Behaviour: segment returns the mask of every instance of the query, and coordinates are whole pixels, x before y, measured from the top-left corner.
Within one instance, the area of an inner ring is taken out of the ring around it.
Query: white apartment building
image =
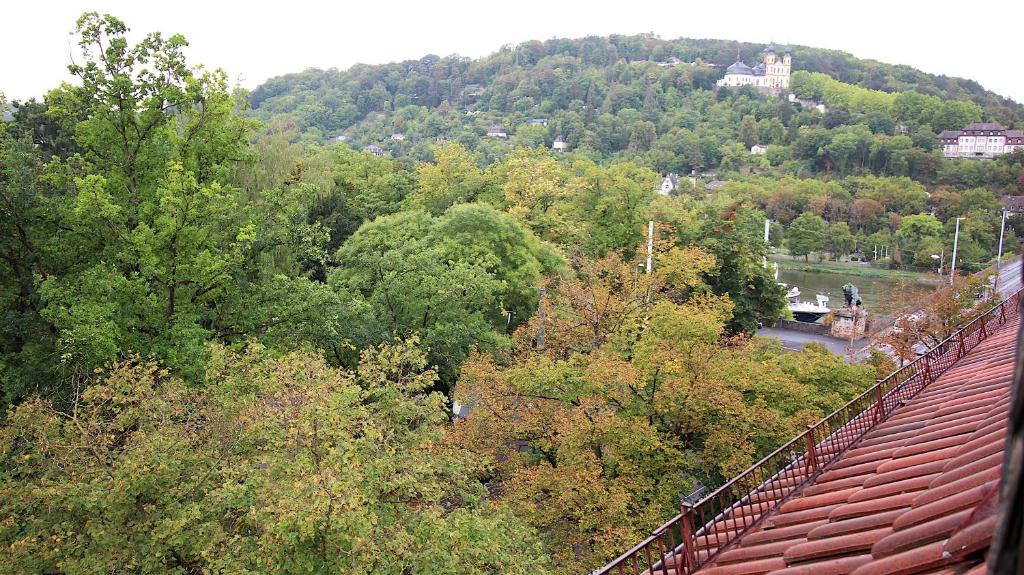
[[[1024,149],[1024,130],[1007,130],[997,123],[971,123],[962,130],[945,130],[937,136],[943,147],[943,156],[947,158],[963,158],[990,159],[996,156],[1012,152],[1018,149]]]

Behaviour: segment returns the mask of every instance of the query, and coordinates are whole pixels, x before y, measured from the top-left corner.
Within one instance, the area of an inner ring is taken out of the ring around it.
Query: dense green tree
[[[476,165],[472,157],[464,147],[457,143],[447,143],[434,148],[433,153],[436,162],[420,164],[417,169],[417,177],[418,187],[407,196],[406,203],[407,207],[423,209],[437,216],[455,204],[474,201],[486,191],[488,183],[483,173]]]
[[[762,264],[768,248],[763,241],[764,214],[744,204],[709,205],[702,215],[702,224],[696,245],[714,256],[719,266],[707,274],[707,283],[714,294],[728,296],[734,305],[731,318],[726,322],[726,328],[733,333],[741,332],[752,333],[762,324],[772,326],[781,314],[785,303],[783,291],[775,281],[772,272]]]
[[[932,265],[931,255],[941,248],[943,238],[945,233],[941,221],[929,214],[918,214],[904,217],[901,222],[897,234],[901,244],[902,250],[908,254],[916,264],[924,266]]]
[[[335,254],[336,268],[328,274],[330,283],[344,300],[353,299],[365,315],[346,328],[348,336],[359,348],[419,333],[432,365],[437,367],[446,383],[453,381],[459,365],[473,346],[493,350],[504,346],[507,332],[531,315],[541,277],[558,269],[561,258],[510,217],[484,205],[457,205],[436,219],[421,211],[406,211],[377,219],[362,226]]]
[[[445,397],[429,391],[436,377],[412,341],[365,351],[355,369],[340,372],[310,352],[276,356],[254,344],[241,354],[214,347],[204,390],[189,386],[148,361],[128,360],[115,364],[98,383],[77,396],[69,413],[40,398],[30,399],[11,412],[0,427],[0,511],[7,520],[0,527],[0,569],[12,575],[47,572],[224,573],[492,573],[545,573],[546,565],[535,533],[507,510],[492,503],[455,452],[437,448],[448,420]]]
[[[577,277],[552,286],[544,349],[537,349],[534,337],[541,325],[538,318],[519,332],[510,356],[475,356],[469,359],[455,394],[459,400],[475,407],[451,435],[455,445],[479,458],[476,469],[515,510],[516,514],[545,534],[545,544],[557,561],[597,568],[622,551],[622,541],[645,536],[678,506],[678,495],[692,489],[696,481],[713,484],[745,468],[818,414],[827,412],[871,383],[873,368],[851,365],[821,348],[797,354],[779,354],[779,347],[766,341],[738,339],[729,347],[719,347],[733,308],[730,298],[706,295],[710,286],[688,270],[713,268],[716,261],[700,250],[675,248],[658,255],[654,274],[638,274],[635,262],[613,254],[580,270]],[[675,456],[651,458],[651,452]]]
[[[789,225],[786,231],[786,243],[791,255],[804,256],[806,261],[810,253],[823,249],[826,245],[828,226],[824,219],[814,213],[804,212]]]
[[[754,145],[759,143],[759,137],[755,118],[751,115],[745,115],[741,121],[738,136],[739,141],[743,143],[748,149]]]
[[[183,57],[184,38],[149,34],[133,45],[126,39],[127,27],[116,18],[89,13],[77,22],[82,58],[69,68],[81,85],[65,85],[46,96],[47,115],[63,125],[73,125],[77,153],[67,158],[55,156],[44,168],[17,139],[3,144],[21,173],[9,172],[11,202],[5,248],[13,258],[7,272],[19,287],[18,297],[4,303],[27,331],[5,346],[5,394],[10,401],[33,387],[69,397],[75,384],[98,367],[132,352],[155,356],[190,381],[202,376],[208,339],[229,339],[258,334],[285,320],[301,326],[322,321],[296,300],[286,318],[269,316],[265,307],[235,307],[276,289],[270,281],[275,271],[267,258],[275,252],[291,262],[315,256],[323,235],[304,227],[300,211],[293,208],[307,188],[267,190],[250,198],[229,182],[233,165],[246,156],[251,123],[238,115],[239,100],[229,91],[225,73],[188,69]],[[295,266],[281,264],[282,272]]]
[[[837,222],[829,225],[827,229],[827,236],[826,247],[832,255],[833,259],[837,260],[853,252],[855,245],[855,238],[846,222]]]

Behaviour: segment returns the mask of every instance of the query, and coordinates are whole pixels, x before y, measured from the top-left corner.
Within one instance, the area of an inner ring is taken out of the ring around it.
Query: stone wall
[[[818,323],[810,323],[780,318],[773,327],[779,329],[783,329],[818,335],[826,336],[830,335],[828,326]]]
[[[867,315],[866,310],[862,307],[852,307],[850,308],[842,308],[834,311],[830,331],[831,336],[842,339],[856,339],[861,337],[865,334],[867,326]]]

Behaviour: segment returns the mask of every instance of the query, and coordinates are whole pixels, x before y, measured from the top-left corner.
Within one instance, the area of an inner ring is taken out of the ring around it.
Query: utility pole
[[[770,250],[769,238],[770,230],[770,219],[766,218],[765,220],[764,233],[764,241],[766,245],[766,250]],[[763,268],[767,268],[767,258],[765,255],[763,258]]]
[[[956,218],[956,223],[954,243],[952,256],[951,260],[950,277],[950,285],[952,286],[954,281],[956,268],[956,262],[958,242],[959,231],[960,223],[961,218]]]
[[[652,260],[653,252],[654,230],[654,221],[650,220],[648,226],[648,241],[647,248],[646,271],[648,275],[652,273]]]
[[[1003,244],[1005,227],[1007,212],[1005,208],[1001,210],[1001,221],[998,250],[997,255],[996,275],[993,284],[993,296],[998,292],[998,284],[1001,274],[1001,259],[1003,251]]]
[[[1000,231],[998,252],[997,257],[997,270],[1001,268],[1001,259],[1003,251],[1003,244],[1005,227],[1007,212],[1004,208],[1001,212],[1001,222]]]

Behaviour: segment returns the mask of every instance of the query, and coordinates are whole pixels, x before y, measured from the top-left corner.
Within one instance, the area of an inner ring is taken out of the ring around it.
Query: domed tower
[[[777,57],[774,48],[773,44],[769,44],[762,52],[764,64],[771,70],[770,67],[774,65],[777,61]]]
[[[788,46],[784,49],[783,56],[779,68],[780,80],[781,78],[780,87],[788,89],[791,72],[791,63],[792,59],[791,55],[792,49]]]

